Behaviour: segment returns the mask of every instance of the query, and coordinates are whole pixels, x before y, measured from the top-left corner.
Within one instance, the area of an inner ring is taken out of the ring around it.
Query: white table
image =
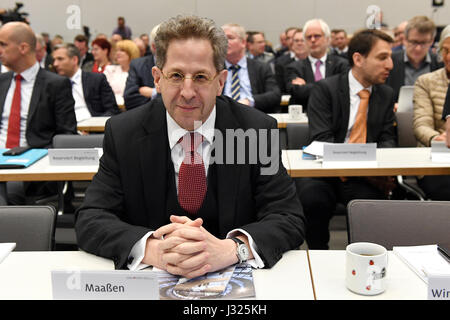
[[[288,161],[282,163],[287,163],[289,167],[288,173],[293,177],[328,177],[351,176],[384,176],[407,175],[450,175],[450,162],[446,163],[431,162],[431,148],[381,148],[377,150],[377,166],[373,167],[369,166],[365,167],[361,161],[361,167],[355,168],[323,168],[321,161],[313,160],[302,160],[302,150],[286,150],[285,158],[287,157]]]
[[[27,168],[21,169],[0,169],[0,181],[90,181],[97,172],[98,170],[98,165],[76,166],[63,165],[63,166],[50,165],[48,155],[47,155]]]
[[[25,299],[30,300],[41,299],[45,300],[52,299],[51,270],[114,270],[114,265],[112,261],[83,252],[79,251],[70,251],[66,252],[60,251],[54,251],[52,252],[12,252],[0,265],[0,300],[13,299]]]
[[[372,296],[365,296],[354,293],[347,289],[345,285],[345,271],[346,265],[345,250],[335,250],[329,251],[314,250],[309,252],[313,280],[317,300],[415,300],[422,300],[427,299],[427,285],[405,264],[390,250],[389,253],[387,272],[387,287],[386,291],[378,295]]]
[[[52,299],[51,270],[114,270],[114,265],[112,261],[80,251],[54,251],[52,252],[12,252],[0,265],[0,299],[41,299],[45,300]],[[261,269],[253,271],[256,298],[264,300],[273,299],[314,299],[307,258],[306,251],[290,251],[285,253],[282,259],[272,269]]]
[[[105,117],[92,117],[77,123],[77,130],[81,131],[92,132],[104,132],[105,128],[106,121],[111,117],[107,116]]]

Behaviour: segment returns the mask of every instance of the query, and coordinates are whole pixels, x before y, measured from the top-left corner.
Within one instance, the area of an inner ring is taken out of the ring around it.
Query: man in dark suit
[[[135,269],[149,264],[174,274],[192,278],[246,260],[255,267],[272,267],[281,257],[284,251],[296,248],[301,244],[304,230],[302,209],[296,196],[295,187],[281,163],[270,173],[263,173],[267,167],[258,159],[252,163],[235,164],[234,160],[221,162],[221,156],[229,156],[229,149],[222,148],[232,142],[226,136],[226,132],[243,129],[276,129],[276,122],[265,114],[244,106],[221,94],[227,75],[224,65],[227,43],[225,35],[210,19],[178,16],[161,24],[156,40],[158,55],[157,66],[152,69],[156,87],[161,96],[143,106],[112,118],[106,123],[104,151],[99,170],[88,189],[84,203],[77,213],[76,230],[79,245],[82,249],[114,260],[115,267]],[[281,160],[276,146],[268,145],[276,159]]]
[[[29,146],[35,148],[48,148],[52,143],[53,136],[59,134],[76,133],[76,122],[74,110],[74,102],[71,92],[71,85],[69,80],[39,67],[35,54],[36,38],[32,30],[27,24],[19,22],[11,22],[2,26],[0,30],[0,61],[12,71],[0,74],[0,114],[2,114],[2,120],[0,124],[0,148],[12,148],[18,146]],[[29,194],[29,187],[37,184],[12,183],[8,182],[8,193],[15,196],[8,199],[18,199],[12,203],[24,204],[24,196]],[[3,203],[7,201],[3,198]]]
[[[290,104],[301,104],[306,111],[311,90],[316,81],[348,70],[348,63],[346,59],[339,57],[335,55],[327,54],[330,36],[330,31],[328,26],[322,19],[313,19],[306,22],[303,28],[303,34],[309,54],[308,58],[293,62],[286,67],[286,86],[287,90],[291,96]]]
[[[280,106],[281,98],[281,94],[270,66],[262,62],[247,58],[245,54],[246,50],[246,33],[244,28],[237,24],[227,24],[222,26],[228,40],[228,44],[227,55],[225,65],[229,71],[223,94],[231,97],[243,104],[256,108],[267,113],[273,113],[277,111]],[[233,83],[232,81],[234,72],[237,72],[237,76],[238,90],[233,93]],[[231,68],[239,68],[232,72]]]
[[[124,93],[124,102],[127,110],[133,109],[146,103],[157,96],[157,92],[155,88],[154,80],[151,71],[155,64],[156,55],[155,38],[159,25],[157,25],[152,30],[150,34],[150,44],[151,54],[135,59],[131,61],[125,88]]]
[[[58,74],[69,78],[72,83],[72,94],[75,100],[75,113],[78,122],[91,117],[100,116],[110,116],[119,113],[119,111],[114,94],[104,74],[100,73],[87,72],[83,71],[79,68],[79,61],[80,53],[77,47],[72,44],[61,44],[56,46],[52,54],[54,58],[54,66]]]
[[[308,56],[308,53],[303,36],[302,28],[293,28],[286,31],[290,39],[288,52],[276,58],[274,62],[275,75],[277,80],[278,85],[282,94],[288,94],[286,87],[286,67],[292,62],[304,59]]]
[[[82,70],[87,71],[91,71],[94,62],[94,58],[92,54],[89,51],[88,39],[85,35],[79,34],[74,39],[74,45],[79,49],[80,53],[80,58],[79,65]]]
[[[438,62],[438,56],[429,50],[433,42],[436,32],[436,27],[433,21],[427,17],[423,16],[417,16],[408,21],[405,30],[405,37],[404,44],[405,50],[397,50],[392,55],[394,66],[386,82],[386,84],[393,88],[395,102],[398,102],[400,88],[405,85],[412,86],[420,75],[437,70],[443,66],[442,62]]]
[[[41,68],[51,71],[54,71],[53,66],[53,59],[51,55],[47,53],[46,44],[42,35],[38,34],[35,34],[36,38],[36,58],[38,61]]]
[[[364,30],[354,35],[349,45],[349,53],[351,70],[328,78],[318,82],[312,90],[308,107],[309,124],[311,141],[321,141],[335,143],[360,143],[373,142],[377,143],[377,147],[395,147],[397,139],[394,128],[393,93],[391,88],[383,84],[392,68],[391,51],[390,45],[392,38],[378,30]],[[345,204],[352,199],[383,199],[393,186],[392,178],[385,178],[367,177],[363,178],[355,177],[343,178],[304,178],[296,180],[297,190],[307,218],[307,229],[306,240],[310,249],[328,249],[329,234],[328,225],[338,201]]]

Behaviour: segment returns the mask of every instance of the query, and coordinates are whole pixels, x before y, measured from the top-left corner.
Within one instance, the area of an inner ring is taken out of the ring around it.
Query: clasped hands
[[[176,216],[172,215],[170,218],[171,223],[158,228],[147,241],[145,256],[142,262],[151,265],[175,275],[179,275],[188,278],[194,278],[203,275],[208,272],[213,272],[238,262],[236,254],[236,245],[234,241],[230,239],[218,239],[210,233],[202,226],[203,220],[199,218],[192,220],[187,217]]]

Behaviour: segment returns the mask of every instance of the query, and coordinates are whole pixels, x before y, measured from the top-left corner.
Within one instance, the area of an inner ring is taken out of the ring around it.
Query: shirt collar
[[[167,127],[169,140],[169,145],[171,150],[185,134],[190,132],[179,126],[166,110]],[[215,105],[209,116],[205,122],[198,128],[193,132],[198,132],[203,136],[206,141],[212,145],[214,137],[214,130],[216,115],[216,107]]]
[[[78,68],[77,72],[72,76],[70,80],[74,82],[75,84],[79,84],[81,81],[81,72],[82,72],[80,68]]]
[[[238,61],[237,65],[239,65],[241,69],[246,69],[247,67],[247,57],[245,55]],[[231,65],[232,67],[232,64],[227,60],[225,60],[225,64],[227,69],[228,70]]]
[[[431,62],[431,56],[429,52],[428,51],[423,62],[430,64]],[[403,59],[405,63],[409,62],[409,59],[407,55],[406,50],[404,50],[404,55]]]
[[[34,81],[40,68],[39,62],[36,62],[34,65],[20,73],[23,79],[28,82]],[[18,74],[14,72],[14,76],[16,76]]]
[[[352,70],[351,68],[348,75],[349,81],[350,95],[357,95],[361,90],[365,89],[369,91],[371,94],[372,88],[372,86],[367,87],[369,88],[364,88],[360,82],[353,76]]]
[[[315,58],[310,55],[308,56],[312,64],[315,64],[317,60],[323,61],[322,62],[323,66],[324,65],[326,61],[327,57],[327,53],[324,53],[326,54],[319,59]]]

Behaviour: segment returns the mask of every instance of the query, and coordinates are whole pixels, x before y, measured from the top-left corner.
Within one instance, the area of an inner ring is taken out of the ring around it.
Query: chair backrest
[[[409,246],[435,244],[449,241],[450,233],[450,201],[421,201],[399,200],[352,200],[348,205],[348,224],[349,242],[373,242],[384,246],[390,251],[393,246]]]
[[[413,125],[413,111],[407,112],[401,112],[397,111],[396,114],[397,122],[398,144],[399,147],[417,147],[417,142],[416,138],[414,134]]]
[[[307,123],[288,123],[286,127],[287,135],[287,148],[290,149],[302,149],[303,146],[307,146],[309,143],[309,127]]]
[[[77,135],[69,134],[58,134],[53,137],[53,148],[101,148],[103,143],[104,134]]]
[[[412,112],[413,110],[413,102],[414,86],[402,86],[399,91],[398,106],[397,112]]]
[[[51,206],[0,206],[0,242],[15,242],[16,246],[15,251],[49,251],[53,249],[54,242],[56,215],[55,209]]]

